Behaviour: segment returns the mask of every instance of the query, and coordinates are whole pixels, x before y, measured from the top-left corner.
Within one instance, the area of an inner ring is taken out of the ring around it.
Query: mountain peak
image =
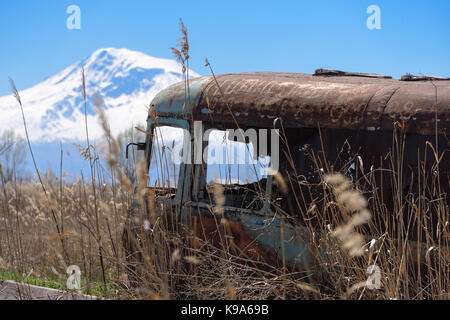
[[[150,69],[155,68],[162,68],[168,72],[174,72],[179,73],[181,70],[181,65],[174,60],[170,59],[156,58],[138,51],[130,50],[131,49],[110,47],[108,48],[104,48],[98,49],[83,61],[86,65],[86,69],[90,64],[101,63],[110,65],[119,64],[123,67],[131,68],[136,67],[146,68]],[[194,71],[194,75],[198,76]]]
[[[59,140],[80,141],[84,140],[84,106],[81,83],[81,66],[84,65],[88,100],[88,121],[90,136],[97,138],[101,136],[102,132],[95,115],[91,98],[95,92],[103,98],[112,131],[116,134],[138,123],[144,123],[147,116],[147,111],[146,107],[158,92],[172,84],[183,80],[181,65],[177,61],[170,59],[156,58],[138,51],[121,48],[99,48],[86,58],[66,68],[57,74],[30,88],[20,92],[31,140],[52,141]],[[21,128],[21,118],[17,104],[13,97],[9,96],[0,97],[0,121],[12,129]],[[200,76],[190,69],[190,76],[195,77]]]

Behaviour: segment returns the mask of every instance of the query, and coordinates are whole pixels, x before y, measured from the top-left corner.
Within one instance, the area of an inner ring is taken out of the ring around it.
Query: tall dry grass
[[[128,182],[118,181],[114,186],[100,178],[108,172],[96,162],[97,181],[96,185],[97,210],[94,205],[93,185],[81,177],[74,183],[68,183],[54,175],[43,175],[47,196],[40,185],[26,182],[2,181],[0,197],[0,268],[24,275],[65,280],[68,263],[63,252],[65,250],[71,264],[79,265],[82,271],[84,290],[104,280],[108,282],[107,295],[125,298],[270,299],[448,299],[449,272],[448,221],[439,222],[439,230],[428,230],[426,221],[431,211],[443,212],[439,217],[448,219],[448,209],[445,202],[438,203],[443,195],[423,193],[420,205],[411,202],[411,209],[405,199],[402,209],[415,218],[421,218],[408,228],[423,229],[426,241],[407,241],[408,227],[382,232],[377,220],[387,219],[398,226],[404,224],[396,212],[386,212],[377,193],[378,187],[363,179],[352,182],[341,174],[324,174],[322,200],[324,206],[309,204],[309,215],[331,218],[307,227],[314,233],[324,235],[313,240],[311,246],[315,251],[317,263],[324,269],[324,277],[257,264],[244,258],[232,248],[232,238],[227,231],[227,219],[218,219],[217,229],[224,239],[219,246],[194,237],[187,224],[183,227],[170,207],[155,209],[157,195],[142,182],[136,187],[137,201],[133,204],[141,209],[148,208],[148,213],[133,217],[139,241],[134,244],[134,249],[141,252],[139,257],[129,255],[122,245],[123,229],[127,229],[133,191]],[[377,265],[381,271],[381,288],[374,290],[366,289],[367,269],[371,265]],[[222,212],[220,208],[223,198],[221,186],[212,188],[212,197],[219,206],[217,213],[220,218]],[[146,178],[145,165],[139,164],[137,170],[143,182]],[[63,231],[58,232],[52,212],[56,213],[56,220]],[[99,246],[102,250],[103,268],[99,254]],[[405,194],[402,198],[412,198],[414,194]],[[367,201],[361,194],[372,195]],[[317,185],[305,186],[316,190]],[[314,212],[322,208],[323,212]]]

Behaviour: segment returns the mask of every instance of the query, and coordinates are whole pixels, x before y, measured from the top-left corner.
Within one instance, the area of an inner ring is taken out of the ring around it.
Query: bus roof
[[[289,128],[314,127],[356,129],[392,130],[396,122],[405,125],[408,131],[423,134],[434,134],[437,126],[439,132],[448,134],[450,111],[450,81],[437,81],[442,79],[424,78],[418,81],[402,81],[379,75],[338,72],[329,72],[330,70],[318,69],[315,75],[305,74],[262,72],[225,74],[198,78],[189,80],[189,92],[186,92],[185,82],[178,83],[160,92],[152,102],[153,109],[158,117],[181,118],[192,120],[201,120],[209,125],[217,127],[236,127],[236,122],[242,127],[273,127],[275,118],[281,119],[284,127]]]

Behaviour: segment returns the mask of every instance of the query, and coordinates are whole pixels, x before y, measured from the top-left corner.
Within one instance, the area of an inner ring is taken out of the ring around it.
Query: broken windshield
[[[180,164],[173,160],[173,151],[181,147],[184,139],[183,129],[175,127],[165,126],[160,126],[155,128],[154,128],[150,163],[149,170],[149,174],[148,187],[166,188],[175,188],[177,187],[180,168]]]

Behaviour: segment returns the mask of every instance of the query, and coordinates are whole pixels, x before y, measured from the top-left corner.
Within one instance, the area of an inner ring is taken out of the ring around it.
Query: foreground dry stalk
[[[331,185],[338,204],[340,205],[341,210],[348,214],[353,214],[348,222],[344,225],[340,225],[334,230],[333,235],[339,239],[345,249],[349,250],[350,256],[361,256],[364,252],[363,248],[364,244],[364,240],[361,234],[357,233],[354,229],[356,227],[369,222],[371,215],[367,207],[367,202],[364,198],[358,191],[352,190],[350,181],[340,174],[325,176],[325,182]]]

